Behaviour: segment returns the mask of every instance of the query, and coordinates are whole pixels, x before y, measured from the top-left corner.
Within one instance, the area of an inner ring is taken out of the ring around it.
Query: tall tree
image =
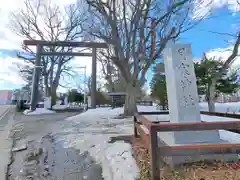
[[[71,4],[65,7],[54,5],[53,2],[45,0],[24,0],[24,8],[18,11],[13,13],[11,17],[11,28],[16,34],[20,36],[24,39],[33,40],[38,39],[36,40],[56,41],[60,40],[67,41],[73,41],[78,39],[82,37],[83,25],[86,19],[86,13],[84,12],[84,8],[77,8],[82,5],[80,0],[75,4]],[[52,96],[52,105],[55,104],[56,90],[60,83],[60,79],[62,75],[70,75],[72,67],[67,64],[73,58],[68,56],[50,56],[46,57],[41,57],[41,74],[43,78],[45,89],[46,96]],[[35,63],[35,51],[34,49],[23,46],[23,51],[18,53],[18,56],[26,62],[27,66],[23,66],[20,70],[25,73],[32,74],[32,69],[28,69]],[[73,51],[73,48],[69,47],[44,47],[44,51],[49,52],[69,52]]]
[[[68,101],[72,103],[75,102],[80,103],[84,101],[84,95],[76,90],[74,89],[73,89],[69,91],[68,94]]]
[[[239,55],[240,41],[240,33],[239,29],[238,29],[235,35],[231,34],[235,39],[235,41],[233,44],[232,50],[230,55],[226,59],[222,59],[223,63],[223,64],[220,70],[212,76],[212,77],[209,89],[209,107],[210,111],[215,111],[215,105],[214,101],[215,97],[216,85],[219,79],[221,79],[222,75],[226,72],[225,71],[229,69],[230,67],[234,62]],[[206,55],[204,55],[205,57],[203,58],[207,59]],[[221,34],[220,32],[219,34]],[[226,34],[225,32],[224,34]]]
[[[145,0],[113,0],[109,1],[95,0],[86,0],[89,5],[89,8],[93,15],[94,24],[91,23],[90,34],[100,40],[104,41],[109,44],[111,44],[111,49],[114,56],[110,59],[120,72],[126,83],[126,90],[127,94],[124,109],[125,116],[132,115],[137,111],[136,104],[136,87],[146,83],[145,76],[149,68],[157,59],[161,57],[162,52],[168,41],[175,39],[183,32],[192,27],[189,16],[189,12],[191,11],[190,0],[177,1],[176,3],[169,4],[169,1]]]
[[[235,92],[240,88],[238,80],[237,82],[238,76],[238,71],[237,69],[233,71],[229,71],[229,68],[223,70],[223,67],[225,63],[220,60],[216,60],[213,58],[209,59],[204,56],[204,58],[201,63],[195,63],[195,71],[197,79],[198,91],[199,95],[205,95],[208,103],[209,110],[210,112],[214,112],[215,110],[214,106],[216,99],[219,95],[220,93],[231,94]],[[219,75],[214,87],[211,86],[213,86],[212,81],[214,80],[212,79],[216,77],[216,74],[220,74]],[[213,87],[216,90],[213,92],[211,92]],[[218,73],[221,72],[221,74]]]
[[[159,100],[159,106],[160,104],[163,108],[165,111],[168,104],[167,92],[166,81],[165,75],[162,71],[161,73],[157,68],[154,68],[154,74],[152,79],[150,83],[151,95],[153,98]]]

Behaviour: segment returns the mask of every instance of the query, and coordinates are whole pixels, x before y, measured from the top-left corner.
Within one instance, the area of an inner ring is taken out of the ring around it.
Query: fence
[[[168,112],[140,112],[134,116],[134,138],[141,138],[144,145],[150,155],[151,165],[151,179],[156,180],[160,179],[159,164],[159,156],[181,156],[204,155],[216,154],[229,153],[227,154],[236,153],[240,153],[240,144],[218,144],[196,145],[191,145],[169,146],[159,146],[158,140],[162,138],[157,135],[158,132],[181,131],[219,130],[240,131],[240,121],[220,122],[208,122],[186,123],[171,123],[161,124],[161,121],[151,121],[145,118],[144,115],[155,115],[168,114]],[[224,117],[227,117],[226,113]],[[240,114],[238,118],[240,120]]]

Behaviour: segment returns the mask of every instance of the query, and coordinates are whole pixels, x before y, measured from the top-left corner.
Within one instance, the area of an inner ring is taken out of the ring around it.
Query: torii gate
[[[31,110],[35,110],[36,109],[38,93],[38,89],[40,73],[41,61],[41,56],[92,56],[92,72],[91,91],[91,108],[96,108],[96,69],[97,67],[96,62],[97,58],[96,51],[97,53],[97,48],[108,48],[108,46],[106,43],[88,42],[79,42],[59,41],[52,41],[32,40],[25,40],[24,39],[23,44],[27,46],[36,46],[36,53],[35,66],[32,81],[31,104]],[[85,47],[92,48],[92,53],[88,53],[68,52],[44,52],[43,49],[44,46],[51,46],[72,47]]]

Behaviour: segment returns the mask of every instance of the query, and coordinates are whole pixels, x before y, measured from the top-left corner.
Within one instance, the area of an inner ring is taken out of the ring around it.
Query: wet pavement
[[[62,147],[59,143],[55,143],[53,137],[52,137],[48,135],[44,137],[43,141],[44,147],[47,147],[48,157],[46,162],[49,166],[49,173],[52,180],[101,180],[102,178],[102,170],[100,165],[96,164],[92,157],[86,151],[80,154],[80,153],[81,152],[71,148],[62,148]]]
[[[27,149],[22,151],[18,151],[13,153],[13,161],[9,168],[9,172],[8,177],[9,180],[45,180],[102,180],[102,170],[101,166],[96,163],[87,151],[79,153],[81,151],[71,148],[64,148],[61,141],[55,141],[55,137],[51,134],[57,131],[56,122],[60,122],[66,118],[66,117],[76,115],[73,113],[63,113],[59,114],[50,115],[32,116],[26,116],[18,114],[15,119],[17,121],[13,130],[14,131],[13,136],[15,147],[23,146],[22,145],[27,143]]]

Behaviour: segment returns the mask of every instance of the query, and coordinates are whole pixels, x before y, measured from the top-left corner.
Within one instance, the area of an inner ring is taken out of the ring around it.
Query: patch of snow
[[[240,102],[232,102],[230,103],[215,103],[215,106],[216,112],[230,113],[234,113],[239,114],[240,112]],[[208,111],[208,104],[205,102],[201,103],[199,103],[200,107],[200,110],[203,111]]]
[[[123,179],[131,180],[135,180],[140,178],[139,175],[140,174],[139,170],[135,161],[132,157],[132,149],[131,145],[123,142],[116,142],[110,145],[109,145],[105,152],[105,156],[107,160],[108,164],[108,166],[112,169],[113,175],[112,173],[112,178],[107,178],[110,180],[125,180]]]
[[[36,108],[36,110],[34,111],[29,110],[25,110],[23,113],[26,115],[33,115],[48,114],[52,114],[57,112],[53,111],[43,108]]]
[[[139,176],[139,170],[136,164],[135,160],[132,155],[132,148],[130,144],[124,142],[120,142],[110,143],[109,141],[112,137],[128,135],[133,135],[133,118],[120,119],[116,119],[117,116],[123,112],[123,108],[118,108],[112,109],[108,107],[103,108],[91,109],[78,115],[71,117],[67,118],[63,124],[60,124],[59,132],[60,133],[56,132],[57,139],[64,144],[65,147],[79,149],[81,153],[88,151],[91,156],[95,159],[97,163],[101,164],[102,168],[102,175],[105,180],[121,180],[125,179],[130,180],[136,180]]]
[[[219,134],[221,139],[224,140],[229,141],[231,143],[240,143],[240,134],[234,133],[229,131],[223,130],[219,130]],[[224,117],[211,116],[205,115],[201,115],[201,117],[202,121],[211,122],[229,121],[239,121],[239,119],[230,118]]]
[[[57,104],[53,106],[52,109],[57,110],[62,110],[68,108],[68,105],[63,105]]]
[[[29,109],[27,109],[22,113],[26,115],[31,112],[33,112]]]
[[[220,139],[228,141],[231,143],[240,143],[240,134],[235,133],[224,130],[219,130]],[[210,122],[229,121],[239,121],[239,119],[230,118],[226,117],[211,116],[205,115],[201,115],[201,120],[203,121]],[[227,108],[234,109],[238,108],[240,105],[240,103],[238,102],[236,103],[216,103],[216,110],[219,112],[226,112]],[[169,115],[145,115],[146,118],[153,121],[159,120],[157,121],[168,121],[169,119]],[[207,111],[208,109],[207,103],[200,103],[200,106],[205,108],[204,111]],[[148,111],[152,111],[156,108],[148,106]],[[202,108],[201,110],[203,110]],[[231,112],[233,112],[232,110]]]

